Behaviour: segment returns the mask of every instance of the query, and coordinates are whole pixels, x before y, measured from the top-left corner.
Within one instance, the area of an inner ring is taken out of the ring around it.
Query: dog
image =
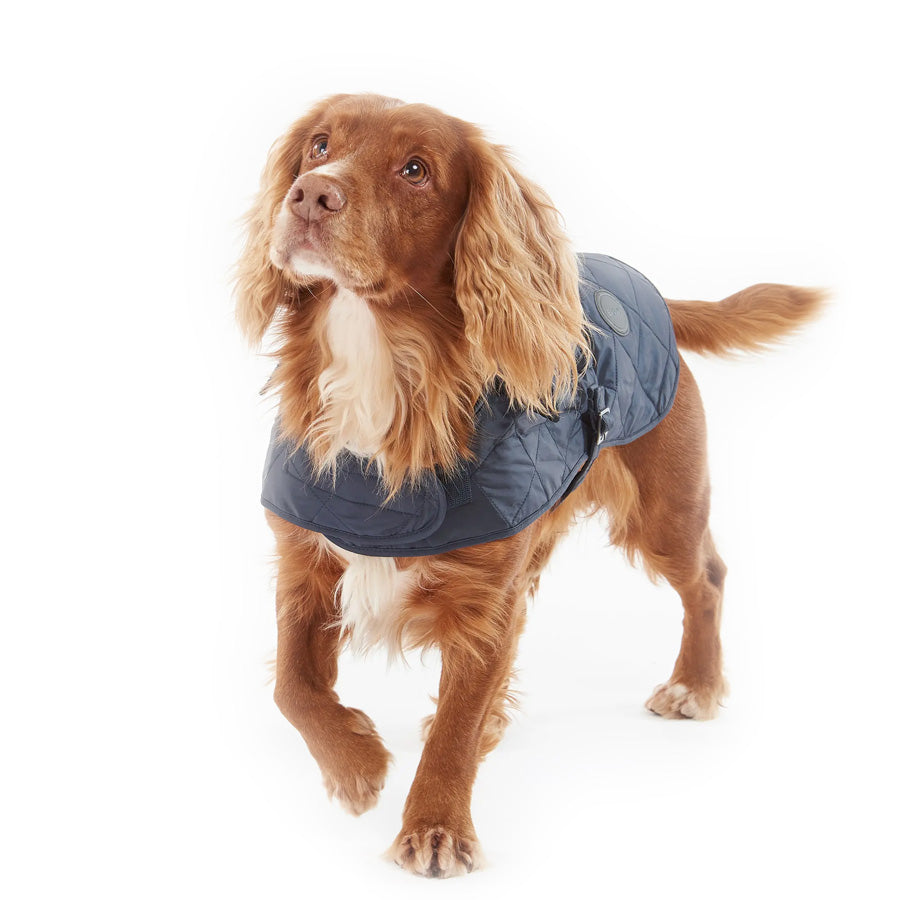
[[[579,516],[605,510],[612,542],[679,593],[684,609],[684,634],[672,674],[647,700],[647,709],[664,718],[710,719],[726,694],[719,631],[725,568],[710,535],[704,416],[697,385],[679,351],[718,354],[765,348],[815,316],[824,297],[817,289],[757,284],[718,303],[662,300],[639,274],[610,257],[576,257],[546,193],[516,171],[505,150],[490,143],[476,126],[427,107],[372,95],[337,95],[319,103],[272,146],[247,223],[246,245],[236,273],[236,310],[240,327],[254,346],[271,330],[277,337],[277,365],[268,386],[280,399],[267,473],[290,480],[292,496],[263,496],[278,555],[276,703],[307,743],[330,795],[356,816],[375,805],[391,758],[367,714],[342,705],[334,689],[342,647],[439,648],[442,666],[436,712],[423,724],[424,750],[389,857],[408,871],[437,878],[471,872],[483,859],[469,807],[477,766],[498,743],[509,721],[511,673],[527,603],[556,544]],[[652,401],[631,431],[621,423],[631,407],[603,368],[588,370],[598,357],[633,365]],[[649,338],[627,348],[625,336],[646,316],[631,291],[650,295],[658,359],[647,366]],[[477,497],[493,523],[460,524]],[[549,480],[535,501],[533,485]]]

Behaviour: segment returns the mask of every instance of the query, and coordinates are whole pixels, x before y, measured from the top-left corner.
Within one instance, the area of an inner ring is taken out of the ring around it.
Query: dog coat
[[[502,387],[481,397],[474,411],[473,459],[452,472],[429,473],[415,487],[405,486],[387,501],[375,466],[345,450],[339,457],[334,479],[329,472],[317,481],[306,449],[282,438],[276,420],[265,465],[262,504],[278,516],[296,525],[321,533],[344,550],[371,556],[417,556],[434,554],[504,538],[519,532],[566,497],[583,479],[602,448],[627,443],[655,428],[672,407],[679,375],[679,359],[668,309],[658,291],[643,275],[621,262],[605,255],[579,254],[580,296],[594,358],[585,365],[570,403],[553,418],[514,409]]]

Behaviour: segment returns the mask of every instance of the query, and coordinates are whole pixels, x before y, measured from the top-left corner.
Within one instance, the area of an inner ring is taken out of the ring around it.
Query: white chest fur
[[[323,409],[314,427],[327,442],[329,456],[333,458],[344,448],[364,457],[375,455],[393,419],[397,397],[390,351],[378,324],[367,302],[348,290],[340,289],[331,300],[326,323],[326,334],[331,360],[319,377],[318,384]]]
[[[412,569],[398,570],[394,558],[364,556],[344,550],[322,537],[329,551],[345,561],[346,567],[337,587],[341,605],[341,629],[350,633],[350,645],[355,650],[363,650],[385,641],[390,649],[396,646],[398,636],[394,627],[396,616],[413,581]]]
[[[314,428],[326,442],[329,458],[334,459],[344,449],[362,456],[375,456],[394,417],[397,394],[390,351],[376,319],[366,301],[349,291],[341,288],[330,301],[325,332],[331,359],[317,381],[323,408]],[[396,615],[413,579],[409,570],[399,571],[393,558],[368,557],[345,551],[323,538],[329,550],[347,564],[338,586],[341,605],[341,628],[350,633],[352,649],[361,650],[386,640],[390,646],[396,641],[395,629]]]

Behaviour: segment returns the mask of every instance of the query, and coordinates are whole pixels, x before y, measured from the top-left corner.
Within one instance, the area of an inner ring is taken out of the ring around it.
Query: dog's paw
[[[428,877],[444,878],[468,873],[484,864],[479,842],[476,837],[467,838],[453,833],[450,829],[440,826],[400,833],[385,856],[410,872]]]
[[[322,765],[323,781],[329,797],[336,800],[350,813],[358,816],[375,806],[386,779],[387,771],[392,758],[384,746],[371,719],[360,710],[348,708],[349,717],[347,739],[326,765]]]
[[[671,680],[663,684],[657,686],[645,705],[648,710],[665,718],[676,719],[685,718],[699,720],[713,719],[717,714],[720,703],[726,694],[724,685],[718,689],[692,689],[680,682]]]

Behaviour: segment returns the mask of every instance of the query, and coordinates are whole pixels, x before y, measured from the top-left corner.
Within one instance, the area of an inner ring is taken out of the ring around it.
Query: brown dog
[[[577,382],[576,352],[586,344],[575,259],[546,195],[512,168],[506,155],[471,125],[430,108],[372,96],[337,96],[321,103],[289,129],[271,150],[257,200],[248,217],[248,240],[238,273],[238,318],[248,338],[257,344],[276,318],[280,341],[271,387],[280,393],[281,433],[306,449],[319,472],[334,471],[340,453],[371,459],[389,495],[437,470],[451,470],[469,452],[477,400],[499,380],[515,406],[552,416],[559,398]],[[647,708],[664,717],[711,718],[725,693],[719,631],[725,569],[708,530],[709,495],[703,410],[695,381],[684,362],[672,411],[652,431],[628,444],[603,450],[578,489],[528,527],[502,540],[433,555],[398,558],[354,554],[269,512],[278,547],[276,702],[302,735],[321,768],[328,793],[357,815],[375,805],[391,758],[366,714],[341,705],[334,690],[340,646],[439,647],[443,659],[437,713],[426,722],[424,750],[390,854],[398,864],[422,875],[444,876],[471,871],[481,855],[469,808],[478,762],[498,743],[506,726],[512,664],[525,619],[525,603],[554,547],[578,515],[606,509],[613,542],[678,591],[684,607],[684,635],[672,675],[648,699]],[[759,348],[789,333],[817,312],[822,296],[814,290],[762,283],[717,303],[667,301],[679,348],[708,354]]]

